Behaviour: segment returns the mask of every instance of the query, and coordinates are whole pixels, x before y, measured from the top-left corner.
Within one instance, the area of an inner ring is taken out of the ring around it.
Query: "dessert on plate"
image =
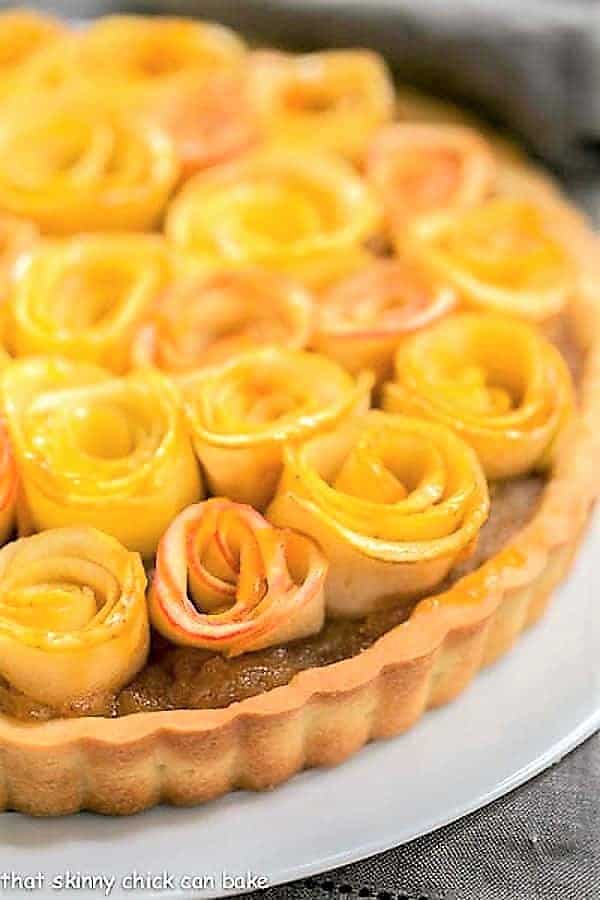
[[[301,54],[253,48],[227,28],[193,20],[112,15],[77,30],[36,13],[0,14],[0,45],[12,48],[0,72],[0,808],[51,816],[85,809],[127,815],[162,802],[195,805],[237,788],[272,788],[305,767],[337,764],[370,741],[409,729],[427,708],[453,699],[542,615],[555,589],[568,573],[600,486],[594,462],[600,448],[600,271],[597,236],[549,178],[506,141],[393,83],[383,59],[364,49]]]

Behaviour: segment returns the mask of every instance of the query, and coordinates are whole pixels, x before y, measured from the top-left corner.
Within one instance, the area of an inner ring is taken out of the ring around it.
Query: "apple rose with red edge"
[[[353,374],[368,369],[374,372],[379,383],[390,375],[393,367],[393,355],[404,337],[429,325],[452,310],[456,303],[454,291],[408,260],[378,260],[358,273],[340,282],[322,295],[318,310],[318,323],[312,343],[315,349],[338,362]]]
[[[379,131],[369,149],[367,160],[367,178],[383,200],[389,227],[394,234],[401,232],[414,218],[432,211],[466,209],[483,201],[492,188],[496,172],[496,164],[490,147],[482,136],[466,127],[453,125],[398,123]]]
[[[151,621],[155,628],[174,643],[210,650],[232,656],[286,642],[318,632],[324,621],[324,585],[328,564],[320,549],[310,538],[293,530],[275,528],[251,507],[221,498],[214,498],[187,508],[175,518],[159,544],[154,578],[149,599]]]
[[[224,270],[179,280],[163,294],[146,323],[137,331],[132,350],[133,364],[137,366],[151,365],[168,372],[184,372],[223,362],[242,351],[261,346],[281,346],[293,349],[303,349],[308,342],[313,324],[313,297],[299,284],[279,274],[258,268],[240,270]]]

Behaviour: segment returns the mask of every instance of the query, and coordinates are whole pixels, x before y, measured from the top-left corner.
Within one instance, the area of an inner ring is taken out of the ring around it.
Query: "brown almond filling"
[[[407,619],[415,601],[379,612],[359,621],[327,621],[320,634],[281,646],[244,654],[231,660],[208,651],[174,646],[154,633],[149,661],[132,682],[118,693],[87,698],[65,709],[58,710],[40,704],[17,692],[0,678],[0,712],[24,722],[38,722],[54,718],[94,715],[111,717],[146,711],[220,708],[286,684],[297,674],[305,669],[328,665],[357,655],[369,647],[381,636]],[[534,516],[540,502],[546,479],[538,474],[491,485],[492,498],[490,516],[481,532],[477,548],[470,558],[455,568],[436,592],[442,592],[468,572],[477,568],[494,555]],[[545,329],[547,336],[559,347],[570,367],[577,384],[581,379],[583,353],[573,334],[568,317],[562,316]]]

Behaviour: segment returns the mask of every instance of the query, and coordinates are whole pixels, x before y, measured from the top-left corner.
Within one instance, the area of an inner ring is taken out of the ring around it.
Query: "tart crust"
[[[594,461],[600,452],[600,294],[592,283],[600,274],[598,239],[547,178],[502,150],[501,186],[533,200],[551,213],[553,222],[578,257],[586,282],[570,308],[578,340],[587,353],[581,385],[580,413],[564,445],[535,516],[500,553],[443,594],[420,601],[407,621],[392,629],[361,654],[337,663],[300,672],[289,684],[220,709],[144,712],[113,719],[93,717],[54,720],[41,724],[23,723],[0,714],[0,809],[14,809],[36,815],[59,815],[86,809],[108,814],[132,814],[162,802],[193,806],[237,788],[266,789],[285,781],[303,768],[338,764],[373,739],[392,736],[409,728],[427,708],[448,702],[463,690],[478,670],[507,652],[521,631],[542,616],[555,586],[566,576],[600,485]]]

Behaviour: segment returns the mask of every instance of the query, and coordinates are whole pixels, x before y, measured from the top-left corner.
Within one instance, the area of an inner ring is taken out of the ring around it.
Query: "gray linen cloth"
[[[246,896],[247,900],[417,900],[598,900],[600,896],[600,735],[595,735],[556,766],[500,800],[442,829],[370,859],[303,881]]]

